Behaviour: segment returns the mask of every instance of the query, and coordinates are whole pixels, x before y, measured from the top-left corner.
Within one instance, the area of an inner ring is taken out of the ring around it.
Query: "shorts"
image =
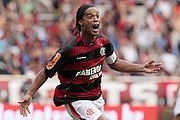
[[[96,100],[92,101],[93,100],[80,100],[67,104],[65,104],[65,106],[67,110],[71,117],[75,120],[96,120],[103,114],[104,110],[104,103],[105,103],[103,98],[102,97],[101,95],[100,98]]]
[[[175,105],[173,110],[174,116],[178,116],[176,115],[180,114],[180,88],[177,95],[177,96]]]

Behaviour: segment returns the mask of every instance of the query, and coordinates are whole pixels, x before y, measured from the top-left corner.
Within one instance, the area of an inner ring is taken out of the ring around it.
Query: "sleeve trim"
[[[107,63],[108,64],[112,64],[116,62],[118,58],[116,54],[115,53],[114,51],[113,54],[106,58],[105,60]]]

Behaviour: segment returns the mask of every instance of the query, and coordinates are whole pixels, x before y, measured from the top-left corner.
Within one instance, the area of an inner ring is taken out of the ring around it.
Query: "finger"
[[[21,103],[20,107],[19,111],[20,109],[20,114],[23,115],[23,107],[22,102],[18,102],[20,105]]]
[[[155,62],[156,61],[152,60],[147,63],[150,64],[151,64]]]
[[[24,109],[21,105],[20,112],[20,114],[23,115],[24,118],[25,114]]]
[[[30,114],[30,112],[29,107],[26,107],[27,112]]]
[[[22,117],[26,117],[28,114],[29,113],[30,113],[29,109],[27,108],[29,107],[23,104],[21,104],[20,107],[20,114],[24,116]]]
[[[20,104],[24,102],[22,101],[17,102]]]
[[[155,65],[155,69],[159,71],[162,70],[163,67],[160,65]]]
[[[21,104],[20,109],[20,114],[24,116],[25,116],[25,110],[23,106]]]
[[[162,63],[156,63],[155,66],[162,66]]]
[[[21,116],[22,114],[24,118],[25,114],[24,116],[24,110],[25,109],[21,108]]]
[[[23,116],[26,117],[27,115],[26,107],[25,109],[23,106]]]
[[[18,101],[19,104],[21,104],[26,100],[22,99],[24,100]]]
[[[158,67],[157,69],[156,67],[154,71],[158,72],[161,71],[162,68]]]
[[[22,116],[22,106],[20,106],[20,113]]]

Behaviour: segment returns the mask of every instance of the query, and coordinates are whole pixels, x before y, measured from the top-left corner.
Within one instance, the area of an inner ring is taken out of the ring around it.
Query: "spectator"
[[[70,39],[71,35],[68,29],[75,24],[75,20],[73,19],[75,15],[75,10],[79,7],[80,3],[91,3],[97,5],[97,8],[100,9],[100,13],[102,17],[102,25],[100,28],[103,32],[105,34],[109,37],[113,44],[119,57],[123,59],[128,56],[123,57],[123,53],[127,52],[127,44],[123,44],[126,37],[130,41],[133,37],[133,50],[131,46],[131,51],[136,52],[137,55],[133,57],[133,61],[143,61],[142,55],[144,51],[142,50],[147,49],[147,52],[158,59],[161,54],[165,52],[163,50],[167,42],[164,35],[169,28],[172,30],[168,33],[170,41],[167,41],[171,44],[172,52],[175,56],[177,60],[180,56],[180,53],[178,49],[178,45],[180,42],[180,36],[179,38],[180,30],[179,24],[180,19],[179,10],[180,6],[178,0],[158,0],[136,1],[132,0],[122,1],[116,0],[112,1],[104,0],[83,0],[65,1],[61,0],[43,1],[21,0],[14,1],[12,0],[3,0],[0,9],[0,55],[3,60],[1,63],[7,74],[24,74],[28,70],[30,66],[35,73],[41,69],[34,64],[41,64],[42,67],[48,60],[47,55],[48,54],[44,54],[49,48],[56,49],[63,43]],[[17,56],[13,56],[11,51],[6,50],[11,47],[16,46],[19,48],[20,52]],[[16,59],[13,63],[8,61],[12,59]],[[16,66],[21,63],[21,67]],[[38,46],[34,44],[34,43],[38,43]],[[32,49],[36,51],[32,53]],[[179,71],[176,75],[180,75]]]
[[[163,53],[162,53],[160,57],[160,59],[164,67],[164,69],[165,75],[169,75],[169,76],[178,74],[177,71],[178,67],[176,67],[180,64],[178,64],[178,60],[176,56],[173,54],[171,49],[170,48],[166,50],[168,51]]]
[[[7,91],[1,88],[0,89],[0,103],[4,103],[8,102],[8,95]]]

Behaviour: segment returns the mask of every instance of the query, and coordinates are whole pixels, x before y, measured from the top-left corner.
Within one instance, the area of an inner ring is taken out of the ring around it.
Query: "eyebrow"
[[[98,10],[97,12],[85,12],[84,16],[85,15],[93,14],[94,13],[99,14]]]

